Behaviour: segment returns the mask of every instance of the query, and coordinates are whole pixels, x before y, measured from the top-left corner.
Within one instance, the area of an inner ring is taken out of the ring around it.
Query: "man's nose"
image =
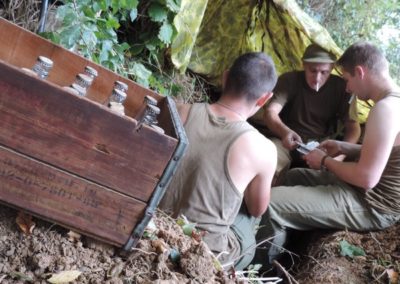
[[[316,80],[319,82],[321,80],[322,74],[319,72],[317,72],[316,75]]]

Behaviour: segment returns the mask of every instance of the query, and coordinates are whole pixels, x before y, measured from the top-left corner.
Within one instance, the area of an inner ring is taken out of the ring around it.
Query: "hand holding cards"
[[[319,143],[316,141],[311,141],[306,144],[300,142],[296,142],[298,146],[297,146],[296,150],[302,154],[306,155],[307,154],[311,151],[315,149],[315,148],[319,146]]]

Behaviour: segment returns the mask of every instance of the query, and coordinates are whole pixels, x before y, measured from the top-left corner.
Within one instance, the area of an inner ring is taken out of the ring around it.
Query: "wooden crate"
[[[4,203],[85,234],[129,250],[141,235],[161,197],[186,147],[187,140],[173,101],[139,85],[9,22],[0,18],[0,72],[0,201]],[[158,125],[166,131],[164,135],[145,125],[136,132],[138,122],[134,118],[143,105],[143,99],[148,94],[156,99],[161,110]],[[80,97],[69,93],[60,87],[69,85],[74,81],[76,74],[83,72],[85,66],[92,66],[100,73],[88,90],[88,97]],[[126,116],[117,115],[104,105],[111,93],[116,79],[125,82],[129,87],[125,104]],[[54,66],[46,80],[31,76],[21,71],[21,67],[31,68],[40,54],[53,60]]]

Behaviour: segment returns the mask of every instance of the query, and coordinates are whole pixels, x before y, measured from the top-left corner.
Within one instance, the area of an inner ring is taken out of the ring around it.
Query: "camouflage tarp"
[[[204,0],[197,1],[183,0],[182,4],[184,8],[175,20],[175,24],[178,28],[178,35],[172,47],[172,56],[174,64],[182,71],[187,67],[197,73],[204,75],[217,85],[222,73],[238,55],[248,51],[263,51],[271,55],[275,62],[279,73],[301,68],[301,57],[306,46],[311,42],[315,42],[339,56],[341,52],[326,30],[302,11],[294,0],[233,0],[229,1],[221,0],[208,1]]]
[[[341,49],[337,46],[325,28],[316,22],[302,10],[294,0],[215,0],[211,1],[205,0],[182,0],[182,10],[176,17],[174,22],[178,30],[178,34],[172,46],[172,60],[176,67],[183,72],[187,68],[208,78],[210,83],[216,85],[220,84],[221,75],[230,65],[237,56],[248,51],[264,51],[272,57],[276,65],[278,73],[301,69],[302,65],[301,58],[306,47],[312,42],[317,43],[338,56],[342,53]],[[367,111],[363,111],[360,120],[365,121]]]

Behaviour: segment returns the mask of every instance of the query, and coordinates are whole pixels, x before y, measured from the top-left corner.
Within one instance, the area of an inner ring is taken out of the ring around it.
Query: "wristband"
[[[321,160],[320,166],[320,170],[327,170],[326,165],[325,167],[325,162],[328,157],[330,157],[330,156],[326,154]]]

